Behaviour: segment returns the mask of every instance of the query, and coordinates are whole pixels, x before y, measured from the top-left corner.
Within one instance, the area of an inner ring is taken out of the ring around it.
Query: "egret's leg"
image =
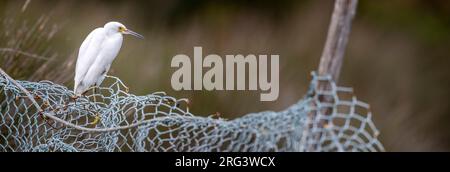
[[[79,97],[79,95],[78,97],[75,93],[74,96],[69,97],[74,101],[74,106],[77,106],[77,101]],[[70,105],[70,102],[69,103]]]
[[[93,97],[94,103],[97,103],[96,98],[97,90],[97,86],[94,86],[93,89]]]
[[[97,91],[98,86],[94,85],[93,90],[93,94],[94,104],[96,115],[94,121],[89,124],[95,125],[99,122],[101,118],[98,112],[97,105],[96,97]]]
[[[70,97],[71,101],[72,99],[74,103],[74,107],[76,107],[79,99],[80,97],[84,96],[85,92],[79,95],[76,95],[74,92],[74,95]],[[85,110],[86,110],[86,107],[85,106],[81,107]],[[70,102],[69,103],[70,105]]]

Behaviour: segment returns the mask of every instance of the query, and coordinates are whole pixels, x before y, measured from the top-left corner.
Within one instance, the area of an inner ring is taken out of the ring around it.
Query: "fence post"
[[[332,79],[337,83],[339,78],[340,70],[343,61],[343,57],[345,53],[345,49],[347,44],[353,18],[354,17],[358,0],[336,0],[335,2],[334,9],[331,20],[326,41],[322,54],[320,61],[318,72],[318,76],[331,75]]]

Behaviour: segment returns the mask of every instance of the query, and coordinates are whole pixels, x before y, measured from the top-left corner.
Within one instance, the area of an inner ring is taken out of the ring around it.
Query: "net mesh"
[[[278,112],[268,111],[248,114],[240,118],[229,120],[213,115],[206,117],[197,116],[189,112],[188,99],[176,99],[162,92],[139,96],[128,93],[128,89],[118,78],[109,76],[105,87],[101,87],[97,94],[91,94],[74,99],[73,92],[65,87],[48,81],[36,82],[16,81],[33,96],[39,107],[34,106],[33,103],[19,87],[3,76],[0,77],[0,151],[22,152],[35,151],[139,151],[198,151],[202,152],[217,151],[250,151],[254,152],[283,151],[384,151],[383,147],[377,138],[379,133],[372,121],[369,106],[354,97],[350,88],[339,87],[328,77],[317,76],[313,73],[309,91],[301,100],[283,111]],[[328,85],[326,90],[318,89],[319,83]]]

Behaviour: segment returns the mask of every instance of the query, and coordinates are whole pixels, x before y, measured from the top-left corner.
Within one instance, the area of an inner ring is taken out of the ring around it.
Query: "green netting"
[[[101,88],[98,94],[73,99],[73,92],[66,87],[47,81],[37,82],[17,81],[20,85],[31,93],[40,108],[36,108],[33,103],[19,88],[4,76],[0,76],[0,151],[22,152],[35,151],[202,151],[252,151],[256,152],[269,151],[384,151],[383,147],[377,138],[378,132],[371,119],[371,113],[367,104],[359,101],[353,96],[350,88],[339,87],[328,77],[320,77],[313,74],[309,92],[295,104],[284,110],[279,112],[268,111],[248,114],[240,118],[229,120],[218,118],[213,115],[206,117],[197,116],[189,112],[186,99],[176,99],[161,92],[140,96],[127,93],[125,85],[117,77],[108,77],[106,86]],[[318,83],[327,85],[328,90],[319,91]]]

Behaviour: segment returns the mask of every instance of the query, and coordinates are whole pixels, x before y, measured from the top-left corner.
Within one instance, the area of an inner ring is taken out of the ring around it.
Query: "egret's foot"
[[[74,106],[77,106],[77,102],[79,102],[77,100],[83,95],[79,95],[73,94],[75,95],[71,95],[70,98],[74,103]]]
[[[73,95],[69,97],[73,100],[76,100],[81,96]]]
[[[129,93],[129,87],[124,86],[125,88],[125,92],[128,93]]]
[[[97,113],[95,117],[93,122],[89,123],[92,125],[96,125],[101,119],[100,115]]]

